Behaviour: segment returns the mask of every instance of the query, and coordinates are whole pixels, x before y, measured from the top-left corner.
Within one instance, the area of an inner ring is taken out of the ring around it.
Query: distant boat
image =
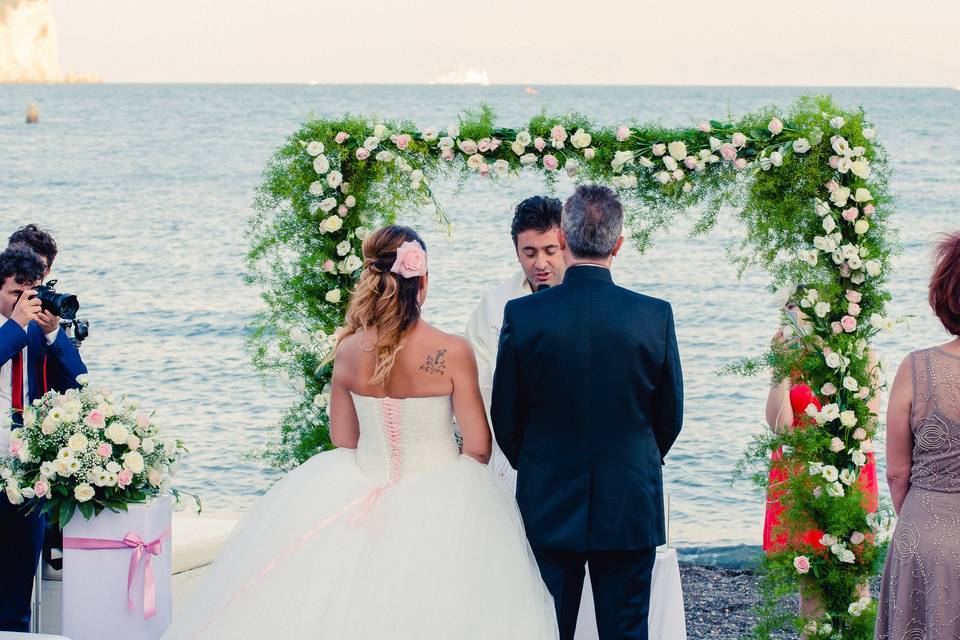
[[[466,69],[463,64],[460,64],[458,69],[450,70],[436,77],[430,84],[463,85],[474,85],[489,86],[490,82],[486,70]]]
[[[316,80],[310,80],[306,83],[311,86],[315,86],[319,84],[320,83]]]
[[[525,86],[525,92],[528,94],[534,95],[538,93],[538,90],[535,88],[527,86],[526,88]]]

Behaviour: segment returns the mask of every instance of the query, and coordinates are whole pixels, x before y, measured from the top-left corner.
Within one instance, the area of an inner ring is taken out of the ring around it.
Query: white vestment
[[[485,294],[468,321],[465,331],[465,336],[472,344],[477,360],[480,387],[489,422],[494,370],[496,363],[500,332],[506,303],[511,300],[531,293],[532,289],[523,272],[519,272]],[[490,464],[508,492],[514,496],[516,487],[516,474],[503,454],[494,437]]]

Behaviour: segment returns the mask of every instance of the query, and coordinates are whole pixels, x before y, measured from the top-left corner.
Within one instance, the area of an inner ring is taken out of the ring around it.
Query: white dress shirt
[[[520,271],[484,295],[468,321],[465,332],[465,336],[473,346],[478,366],[479,384],[489,421],[493,379],[505,306],[508,301],[533,293],[524,273]],[[494,437],[490,464],[510,494],[515,493],[516,481],[516,474],[497,444]]]
[[[7,455],[9,443],[9,436],[12,422],[11,417],[11,410],[13,406],[12,393],[12,383],[13,363],[12,358],[0,366],[0,455]],[[29,403],[29,384],[28,349],[26,345],[21,351],[22,359],[22,375],[23,407]],[[59,327],[46,335],[47,343],[52,345],[61,329]]]

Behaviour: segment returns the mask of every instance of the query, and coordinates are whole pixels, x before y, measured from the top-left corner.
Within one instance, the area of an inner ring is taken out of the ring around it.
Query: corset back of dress
[[[913,367],[914,396],[910,422],[914,443],[911,485],[934,491],[960,493],[960,357],[945,352],[937,348],[916,351],[911,355]]]
[[[452,400],[450,395],[405,399],[379,398],[352,394],[359,421],[360,434],[357,451],[357,463],[365,474],[384,482],[394,483],[406,476],[441,467],[457,460],[459,456],[459,449],[454,438]]]

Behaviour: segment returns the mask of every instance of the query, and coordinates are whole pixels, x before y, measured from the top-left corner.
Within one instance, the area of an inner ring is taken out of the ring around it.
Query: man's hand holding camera
[[[13,309],[11,318],[26,330],[30,322],[35,320],[39,323],[42,315],[52,315],[42,309],[42,302],[34,290],[28,290],[23,292]],[[47,331],[45,324],[44,326],[45,331]]]

